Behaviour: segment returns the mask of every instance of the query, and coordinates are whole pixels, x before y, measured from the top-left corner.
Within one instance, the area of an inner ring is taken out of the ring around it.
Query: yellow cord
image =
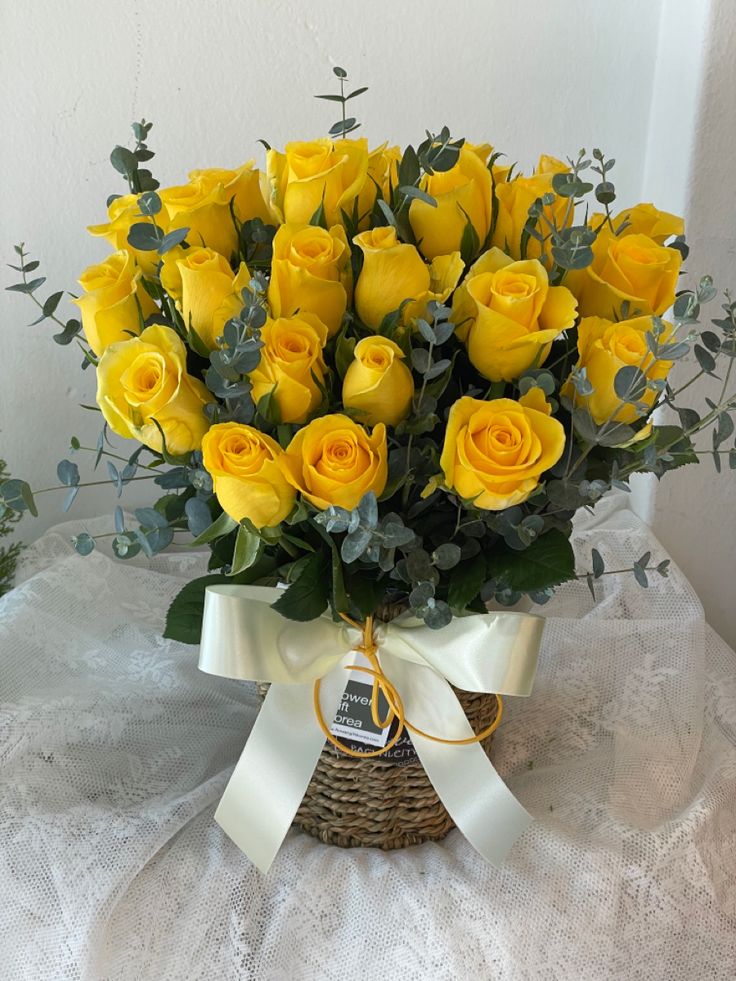
[[[481,732],[464,739],[446,739],[427,733],[411,724],[405,717],[403,703],[396,689],[383,672],[377,656],[378,646],[375,641],[373,626],[373,617],[367,617],[363,625],[343,614],[339,614],[343,620],[363,634],[362,643],[353,648],[365,656],[372,667],[353,665],[346,666],[346,670],[356,670],[372,675],[371,715],[375,725],[382,729],[389,727],[394,719],[398,719],[397,730],[384,747],[365,752],[355,751],[339,740],[331,733],[322,713],[320,702],[320,680],[315,681],[313,696],[314,711],[320,728],[328,741],[346,755],[356,758],[367,758],[383,755],[397,743],[405,728],[431,741],[448,745],[467,745],[482,741],[491,735],[500,723],[503,710],[502,696],[496,695],[498,705],[496,715],[492,723]],[[386,717],[381,720],[378,714],[378,704],[380,693],[384,696],[389,707]]]

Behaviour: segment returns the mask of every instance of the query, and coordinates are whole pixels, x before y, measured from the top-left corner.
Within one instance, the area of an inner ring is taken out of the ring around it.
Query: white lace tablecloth
[[[330,847],[292,830],[267,878],[259,874],[213,822],[213,812],[258,709],[252,686],[198,673],[195,649],[160,639],[167,605],[185,580],[201,573],[203,557],[189,552],[125,565],[98,552],[81,559],[67,543],[78,522],[45,535],[25,556],[21,585],[0,602],[0,973],[3,981],[345,981],[543,980],[714,981],[736,978],[736,655],[705,625],[699,601],[679,571],[643,590],[629,576],[604,579],[595,604],[584,584],[567,585],[544,610],[548,620],[534,696],[510,701],[494,745],[497,767],[536,821],[499,870],[486,866],[456,830],[445,841],[390,853]],[[614,569],[651,548],[657,561],[665,553],[636,520],[619,511],[600,526],[577,530],[581,564],[594,543]]]

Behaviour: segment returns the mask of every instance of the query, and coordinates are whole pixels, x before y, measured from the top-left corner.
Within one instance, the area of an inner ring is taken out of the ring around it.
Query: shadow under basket
[[[307,790],[294,820],[294,825],[324,842],[342,847],[372,847],[388,850],[444,838],[455,825],[437,795],[404,732],[402,737],[413,759],[400,765],[381,756],[359,759],[344,754],[326,742]],[[496,695],[456,690],[456,694],[474,731],[479,733],[492,724],[498,711]],[[480,743],[489,757],[492,734]],[[264,696],[269,685],[258,684],[259,693]]]

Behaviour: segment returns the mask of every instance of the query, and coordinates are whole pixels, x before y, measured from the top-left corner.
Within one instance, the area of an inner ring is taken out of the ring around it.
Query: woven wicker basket
[[[327,742],[293,824],[325,843],[346,847],[374,847],[388,850],[444,838],[455,825],[435,792],[418,760],[399,766],[380,757],[356,759],[343,754]],[[480,732],[494,721],[499,706],[495,695],[455,690],[474,732]],[[490,756],[491,735],[481,743],[486,754]],[[259,691],[264,695],[268,685],[259,685]]]

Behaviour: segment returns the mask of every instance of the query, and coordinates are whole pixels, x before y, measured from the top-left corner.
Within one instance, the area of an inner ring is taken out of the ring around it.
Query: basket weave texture
[[[356,759],[343,754],[330,744],[326,743],[294,821],[295,825],[323,842],[343,847],[373,847],[389,850],[444,838],[453,827],[454,823],[436,794],[419,760],[398,766],[379,757]],[[498,710],[496,695],[455,690],[474,732],[480,732],[494,721]],[[481,744],[485,752],[490,756],[491,734]],[[263,696],[268,686],[259,684],[259,691]]]

